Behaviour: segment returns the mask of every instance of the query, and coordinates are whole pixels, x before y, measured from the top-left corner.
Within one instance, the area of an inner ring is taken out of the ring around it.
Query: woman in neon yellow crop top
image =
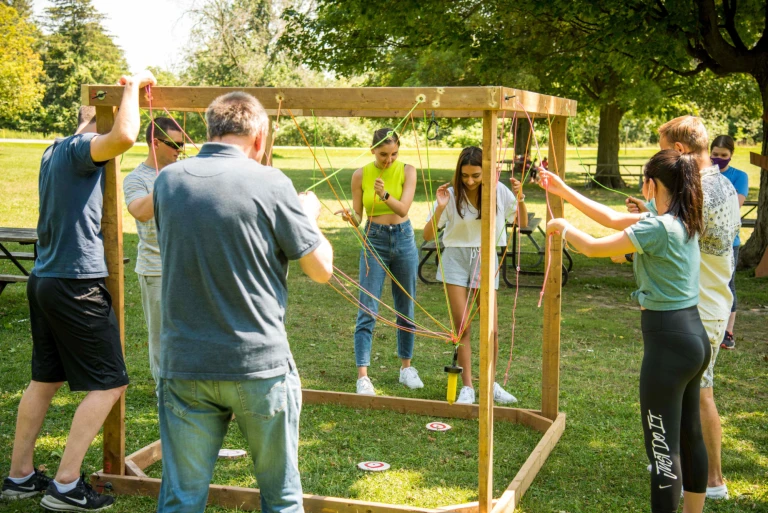
[[[398,355],[401,359],[400,382],[410,388],[422,388],[423,384],[415,368],[410,365],[414,346],[414,303],[417,275],[418,257],[413,228],[407,215],[414,197],[416,182],[416,171],[414,167],[397,161],[400,144],[398,135],[390,128],[383,128],[375,131],[371,151],[375,160],[354,172],[352,179],[353,211],[343,210],[336,212],[357,227],[362,222],[364,209],[368,219],[363,233],[367,242],[367,247],[361,250],[359,280],[361,287],[377,299],[361,292],[359,298],[360,307],[358,312],[354,340],[355,354],[358,376],[356,389],[359,394],[374,395],[375,391],[367,373],[370,362],[372,339],[376,316],[385,279],[388,274],[393,281],[392,291],[398,326],[397,341]]]

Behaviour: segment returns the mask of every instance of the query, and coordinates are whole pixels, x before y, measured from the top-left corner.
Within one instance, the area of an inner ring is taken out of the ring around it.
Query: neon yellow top
[[[405,176],[404,172],[405,168],[405,163],[396,160],[387,169],[383,170],[376,167],[373,161],[362,168],[363,174],[362,179],[363,205],[368,217],[370,217],[394,213],[389,206],[376,195],[374,187],[375,180],[380,177],[384,180],[385,186],[385,191],[397,200],[401,200]]]

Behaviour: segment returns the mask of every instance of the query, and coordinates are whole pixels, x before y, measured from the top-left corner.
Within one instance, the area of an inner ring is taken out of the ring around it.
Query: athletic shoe
[[[735,349],[735,343],[733,333],[725,331],[725,335],[723,340],[721,343],[720,348],[729,350],[731,349]]]
[[[516,403],[517,399],[511,394],[506,391],[495,381],[493,389],[493,393],[494,401],[501,404],[507,404]]]
[[[31,497],[43,492],[47,489],[52,480],[42,471],[35,469],[33,474],[21,483],[16,483],[9,478],[4,479],[0,496],[2,499],[9,500],[23,499]]]
[[[714,500],[725,500],[729,499],[729,495],[727,485],[724,484],[716,487],[706,487],[706,498]]]
[[[475,401],[475,392],[473,388],[468,386],[463,386],[460,391],[458,399],[454,402],[457,404],[473,404]]]
[[[366,395],[376,395],[374,388],[370,379],[366,376],[357,379],[356,390],[357,394]]]
[[[408,367],[406,368],[401,368],[400,373],[399,382],[411,389],[419,389],[425,387],[422,381],[418,375],[418,371],[413,367]]]
[[[55,483],[51,481],[41,502],[41,506],[47,510],[60,512],[83,511],[94,511],[106,509],[112,506],[114,502],[114,497],[97,493],[85,480],[85,475],[83,474],[78,481],[76,487],[68,492],[64,493],[60,493],[57,488]]]

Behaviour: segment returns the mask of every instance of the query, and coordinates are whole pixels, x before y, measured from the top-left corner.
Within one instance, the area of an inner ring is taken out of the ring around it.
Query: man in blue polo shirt
[[[208,140],[197,157],[170,164],[159,174],[154,187],[154,209],[162,266],[159,420],[163,455],[163,471],[158,513],[203,513],[214,465],[233,413],[249,445],[261,496],[261,512],[302,513],[302,485],[298,469],[298,427],[301,404],[301,385],[287,339],[285,324],[288,260],[298,260],[303,272],[316,282],[327,282],[332,274],[333,250],[316,225],[321,206],[313,193],[298,195],[289,179],[280,170],[260,164],[267,138],[268,118],[259,101],[244,92],[233,92],[215,99],[207,109]]]
[[[32,379],[19,404],[10,474],[3,482],[2,497],[8,499],[27,498],[45,490],[41,506],[56,511],[87,511],[105,509],[113,503],[114,497],[98,494],[80,477],[83,458],[110,411],[129,383],[123,358],[119,331],[110,296],[103,279],[108,276],[101,230],[105,163],[130,149],[136,140],[140,125],[138,102],[141,89],[157,82],[150,72],[145,71],[132,77],[123,76],[119,82],[124,88],[120,109],[110,132],[102,135],[96,134],[95,111],[94,107],[82,107],[79,118],[79,126],[75,135],[57,141],[44,152],[40,166],[37,258],[27,286],[33,347],[32,360]],[[54,481],[34,467],[33,458],[36,440],[53,397],[66,380],[71,391],[87,391],[74,416],[65,448]]]

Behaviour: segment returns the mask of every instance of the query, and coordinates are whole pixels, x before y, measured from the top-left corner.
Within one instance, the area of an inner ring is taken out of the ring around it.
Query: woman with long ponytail
[[[644,351],[640,375],[640,405],[646,452],[651,464],[651,512],[677,512],[682,487],[685,491],[684,513],[702,513],[707,482],[707,453],[702,435],[699,412],[700,379],[710,360],[711,348],[698,311],[700,258],[698,240],[704,226],[702,215],[703,196],[698,168],[694,157],[671,150],[663,150],[653,156],[644,168],[643,194],[656,212],[641,214],[622,213],[586,198],[569,187],[555,174],[543,171],[540,184],[544,189],[565,199],[586,215],[604,226],[621,231],[612,235],[596,239],[576,228],[564,219],[552,219],[547,226],[547,234],[559,233],[567,243],[588,257],[610,257],[633,262],[638,289],[632,295],[640,304]]]

